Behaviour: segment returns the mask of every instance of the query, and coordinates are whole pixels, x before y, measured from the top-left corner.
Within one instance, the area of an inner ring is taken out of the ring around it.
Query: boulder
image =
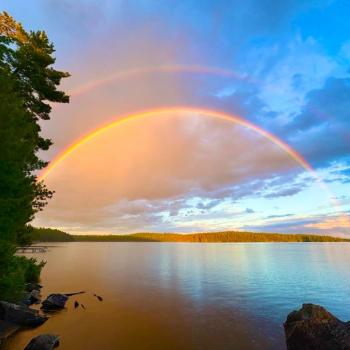
[[[58,346],[59,344],[59,338],[57,335],[49,334],[42,334],[32,339],[27,346],[26,346],[24,350],[51,350]]]
[[[41,285],[37,283],[27,283],[26,286],[26,290],[29,292],[33,292],[31,291],[36,290],[40,291],[42,289],[42,285]]]
[[[41,300],[41,297],[40,290],[33,289],[31,292],[27,293],[26,294],[24,298],[21,303],[25,305],[29,306],[33,304],[40,304]]]
[[[15,324],[16,325],[27,327],[35,327],[40,325],[44,323],[49,317],[42,315],[36,310],[31,309],[25,306],[10,303],[2,301],[0,301],[0,320]]]
[[[43,309],[45,311],[51,311],[60,310],[64,308],[66,303],[68,299],[68,296],[64,294],[52,294],[48,296],[46,300],[45,299],[42,303],[41,309]]]
[[[303,304],[300,310],[291,312],[288,316],[284,326],[287,348],[289,350],[350,350],[350,324],[342,321],[338,319],[324,308],[318,305],[310,304]]]
[[[31,291],[30,294],[29,299],[30,297],[30,302],[33,304],[40,304],[41,300],[41,297],[40,290],[35,290],[35,289]]]

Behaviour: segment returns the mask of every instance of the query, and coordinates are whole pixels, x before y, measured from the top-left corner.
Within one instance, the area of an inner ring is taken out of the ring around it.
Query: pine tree
[[[55,62],[53,45],[49,41],[44,31],[26,32],[21,25],[4,11],[0,16],[0,96],[1,100],[0,115],[0,143],[1,149],[0,168],[0,233],[2,237],[21,243],[27,243],[30,229],[27,225],[33,218],[35,213],[43,208],[52,194],[42,182],[37,182],[35,172],[45,167],[47,163],[38,158],[38,152],[48,150],[52,143],[50,139],[43,138],[40,134],[39,120],[49,120],[51,109],[50,102],[61,103],[69,103],[69,97],[57,88],[62,78],[69,77],[68,73],[55,70],[52,66]]]
[[[43,265],[34,260],[15,256],[15,245],[20,244],[27,244],[30,240],[31,228],[30,224],[36,212],[41,211],[53,193],[47,189],[43,182],[37,182],[36,173],[48,164],[38,157],[38,152],[48,150],[52,143],[50,139],[43,138],[40,134],[41,129],[39,124],[39,120],[49,120],[51,109],[50,102],[61,103],[69,103],[69,97],[63,92],[58,90],[61,79],[70,76],[65,72],[57,71],[52,67],[55,62],[53,46],[43,31],[28,32],[7,13],[3,12],[0,16],[0,298],[11,300],[17,299],[20,295],[25,283],[38,278]]]

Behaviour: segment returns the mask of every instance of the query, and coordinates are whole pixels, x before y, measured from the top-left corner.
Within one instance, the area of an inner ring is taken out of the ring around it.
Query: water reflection
[[[350,272],[348,268],[350,257],[350,245],[342,243],[267,244],[115,243],[64,243],[45,254],[37,255],[48,261],[43,274],[44,293],[69,292],[84,289],[90,292],[78,298],[87,306],[87,310],[74,310],[72,299],[66,311],[59,313],[38,329],[21,333],[7,346],[7,350],[21,350],[33,335],[45,332],[53,332],[62,335],[61,349],[166,349],[284,349],[282,323],[289,311],[300,306],[304,302],[320,303],[342,319],[350,319],[350,304],[348,297],[350,290]],[[92,295],[95,291],[104,297],[104,303],[99,303]]]

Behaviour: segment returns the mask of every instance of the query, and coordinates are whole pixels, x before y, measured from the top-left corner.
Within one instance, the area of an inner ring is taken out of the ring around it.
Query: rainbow
[[[145,67],[131,69],[117,72],[112,74],[107,77],[95,80],[78,87],[70,91],[69,94],[72,96],[79,96],[94,89],[119,79],[125,79],[136,76],[154,73],[184,73],[199,74],[212,75],[219,76],[227,78],[233,78],[241,80],[247,80],[251,81],[252,79],[248,78],[246,75],[237,73],[231,70],[217,67],[209,67],[198,65],[188,65],[174,64],[165,65]]]
[[[46,169],[38,176],[38,181],[44,180],[55,168],[74,152],[88,142],[106,131],[125,123],[133,119],[137,119],[166,114],[176,113],[179,114],[187,114],[192,113],[197,115],[216,118],[240,125],[245,127],[268,139],[285,152],[299,164],[299,165],[312,174],[315,179],[322,183],[316,172],[308,162],[295,150],[276,136],[256,125],[239,116],[220,111],[207,109],[184,106],[180,106],[178,107],[166,107],[128,114],[120,116],[114,121],[99,127],[83,136],[74,142],[56,156]]]
[[[217,118],[238,124],[254,131],[264,137],[268,139],[285,152],[302,167],[311,174],[320,186],[328,195],[332,204],[336,208],[341,208],[340,204],[318,174],[306,160],[299,153],[286,143],[276,136],[239,116],[215,110],[184,106],[166,107],[132,113],[117,117],[115,121],[109,123],[98,127],[80,138],[74,142],[56,156],[46,169],[44,169],[38,177],[38,181],[44,180],[53,170],[71,154],[77,150],[86,143],[106,131],[130,120],[169,113],[194,113],[205,116]],[[213,75],[225,78],[230,78],[247,81],[256,84],[259,82],[243,74],[237,73],[231,70],[222,68],[196,65],[168,64],[156,66],[135,68],[117,72],[106,77],[89,82],[70,91],[69,94],[73,96],[79,96],[104,85],[112,83],[117,80],[130,78],[153,73],[183,73]]]
[[[191,113],[195,115],[215,118],[240,125],[247,128],[268,139],[292,158],[314,178],[318,184],[325,192],[330,200],[330,202],[335,209],[339,209],[341,205],[330,190],[310,164],[299,153],[286,143],[276,136],[247,120],[239,116],[220,111],[208,109],[204,109],[199,107],[179,106],[174,107],[165,107],[122,115],[112,122],[105,124],[93,130],[81,137],[66,148],[54,158],[38,177],[37,180],[41,181],[47,178],[54,169],[74,152],[96,137],[113,128],[121,125],[131,120],[146,118],[152,116],[175,113],[180,114],[187,114]],[[349,217],[346,215],[342,214],[341,217]]]

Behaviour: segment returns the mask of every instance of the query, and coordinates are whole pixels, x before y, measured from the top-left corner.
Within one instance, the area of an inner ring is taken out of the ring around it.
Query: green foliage
[[[22,292],[26,282],[38,280],[43,264],[31,259],[15,256],[15,246],[29,244],[32,234],[32,229],[29,225],[36,212],[41,211],[53,193],[46,188],[43,182],[37,182],[35,172],[45,167],[47,163],[38,157],[38,152],[47,150],[51,144],[51,140],[43,138],[40,134],[41,129],[39,123],[39,119],[48,120],[51,109],[50,102],[68,102],[69,98],[62,91],[56,90],[62,78],[67,77],[67,73],[55,70],[52,66],[55,62],[53,45],[49,41],[45,33],[41,31],[35,32],[28,32],[7,13],[3,12],[0,16],[0,164],[0,298],[8,300],[15,300]]]
[[[14,87],[12,78],[4,74],[0,74],[0,150],[0,228],[1,238],[13,241],[17,240],[15,236],[26,224],[33,212],[31,205],[31,201],[34,196],[33,190],[30,185],[31,179],[27,179],[25,175],[25,165],[30,147],[30,135],[32,131],[30,126],[29,115],[22,107],[22,101],[13,91]]]
[[[230,231],[224,232],[185,234],[155,233],[142,233],[122,235],[70,235],[62,231],[50,229],[39,229],[35,228],[33,232],[40,231],[46,232],[45,234],[33,236],[39,241],[46,242],[51,242],[55,241],[59,242],[64,241],[89,242],[186,242],[209,243],[232,242],[349,242],[350,240],[337,237],[316,235],[294,234],[263,233]]]
[[[34,258],[27,258],[23,256],[16,256],[15,259],[17,260],[17,264],[21,269],[23,271],[23,275],[25,283],[35,282],[39,282],[40,278],[40,273],[43,267],[47,264],[43,261],[39,262]]]
[[[23,294],[25,287],[25,283],[34,282],[38,282],[39,280],[41,270],[45,264],[44,262],[37,262],[34,258],[29,259],[14,255],[15,251],[15,246],[9,242],[1,240],[0,243],[0,299],[8,301],[17,301]]]
[[[44,228],[32,228],[31,239],[34,242],[67,242],[74,241],[74,237],[62,231],[56,229]]]
[[[33,218],[35,213],[43,208],[52,194],[42,182],[37,182],[33,172],[41,169],[48,164],[38,158],[37,152],[47,150],[51,144],[51,140],[41,137],[40,133],[41,129],[38,121],[41,119],[48,120],[51,109],[50,102],[68,102],[69,98],[63,92],[56,89],[62,79],[69,74],[51,68],[55,61],[53,55],[54,49],[44,32],[26,32],[20,24],[3,11],[0,15],[0,146],[1,151],[0,162],[0,233],[2,238],[23,244],[27,244],[30,237],[30,229],[25,227]]]
[[[23,293],[25,283],[22,269],[16,264],[16,257],[12,256],[6,263],[6,264],[1,266],[0,273],[0,300],[10,301],[10,302],[19,300]]]

